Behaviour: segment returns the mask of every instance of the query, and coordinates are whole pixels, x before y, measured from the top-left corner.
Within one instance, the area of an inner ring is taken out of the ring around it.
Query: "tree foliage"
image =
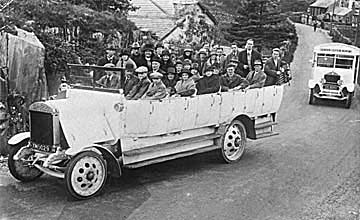
[[[235,21],[231,23],[225,33],[225,38],[229,41],[236,41],[243,45],[245,45],[246,40],[250,38],[254,39],[255,43],[258,48],[272,48],[276,46],[280,46],[281,42],[292,40],[296,38],[295,30],[293,26],[286,22],[286,15],[280,12],[279,3],[277,0],[239,0],[238,3],[239,7]]]
[[[134,10],[128,0],[65,0],[29,0],[25,1],[21,0],[16,0],[0,14],[0,27],[15,25],[26,30],[34,32],[39,38],[46,48],[45,68],[50,87],[54,83],[49,81],[53,78],[55,79],[62,75],[67,71],[66,64],[76,62],[77,57],[96,59],[100,57],[110,43],[113,44],[115,39],[120,39],[117,46],[119,47],[127,45],[131,39],[130,34],[135,27],[134,24],[127,20],[125,16],[129,10]],[[56,91],[53,87],[49,91]]]

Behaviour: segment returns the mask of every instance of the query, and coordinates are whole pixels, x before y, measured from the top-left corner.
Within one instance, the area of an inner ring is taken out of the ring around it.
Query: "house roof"
[[[317,0],[317,1],[310,5],[310,7],[313,7],[326,8],[330,7],[333,3],[334,5],[334,1],[330,0]]]
[[[134,22],[137,27],[141,29],[147,29],[152,32],[157,33],[158,37],[163,38],[169,34],[176,29],[176,23],[179,18],[175,15],[174,0],[132,0],[133,5],[139,8],[133,12],[129,12],[129,19]],[[216,25],[217,22],[214,16],[208,11],[205,6],[197,2],[197,4],[205,15],[206,14]]]
[[[334,12],[335,15],[338,16],[344,16],[351,12],[353,10],[345,7],[335,7]],[[328,12],[331,16],[333,13],[333,11],[331,7],[331,10],[328,10]]]

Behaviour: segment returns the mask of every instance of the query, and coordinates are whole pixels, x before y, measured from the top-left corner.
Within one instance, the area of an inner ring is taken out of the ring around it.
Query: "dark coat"
[[[148,88],[151,83],[152,82],[148,79],[150,78],[145,77],[136,84],[129,93],[126,97],[126,99],[136,100],[141,98],[146,92]]]
[[[265,62],[264,71],[267,77],[266,78],[265,86],[275,85],[278,79],[277,71],[280,71],[281,63],[280,59],[277,63],[277,65],[276,66],[273,58],[270,58]]]
[[[247,75],[246,80],[248,83],[249,88],[260,88],[264,87],[267,76],[266,75],[261,69],[259,72],[252,71]]]
[[[138,60],[139,64],[138,66],[137,64],[138,67],[143,66],[147,67],[150,72],[152,69],[151,63],[152,57],[151,58],[149,62],[146,60],[144,56],[141,56],[141,59]]]
[[[128,79],[125,77],[124,85],[123,89],[124,91],[124,95],[127,96],[129,94],[133,87],[134,87],[138,84],[139,80],[136,76],[132,75],[130,75]]]
[[[106,88],[116,89],[120,89],[121,86],[120,81],[120,77],[118,75],[114,75],[108,76],[109,75],[105,75],[100,78],[100,79],[96,81],[97,84],[102,86]]]
[[[171,67],[175,67],[175,66],[171,60],[169,59],[166,63],[162,61],[160,68],[161,69],[166,72],[167,72],[168,68]]]
[[[244,77],[246,77],[250,70],[249,68],[245,69],[244,66],[245,64],[251,67],[251,70],[254,70],[254,61],[257,60],[262,60],[262,55],[258,52],[254,50],[252,50],[251,55],[251,60],[250,65],[248,63],[247,54],[247,50],[244,50],[239,53],[239,66],[242,73],[239,73]]]
[[[170,94],[174,94],[176,92],[175,90],[175,86],[178,80],[177,77],[173,77],[175,78],[173,80],[169,80],[167,77],[163,77],[163,79],[162,80],[167,89]]]
[[[222,91],[229,91],[227,90],[232,89],[238,86],[246,81],[246,79],[236,74],[235,74],[231,77],[230,78],[227,74],[220,77],[221,92]]]
[[[112,63],[112,64],[116,65],[119,60],[120,59],[116,56],[112,56],[114,57],[112,59],[108,59],[107,56],[105,56],[103,57],[98,60],[96,65],[99,66],[103,66],[108,63]],[[105,71],[101,70],[97,70],[95,71],[94,72],[94,79],[95,81],[100,79],[101,77],[105,75]]]
[[[199,79],[196,85],[198,95],[204,94],[215,93],[219,91],[220,89],[220,79],[219,75],[217,75],[213,74],[213,75],[209,77],[205,76],[204,77]]]
[[[139,64],[142,64],[143,60],[142,55],[140,54],[136,56],[135,55],[131,55],[130,58],[135,62],[137,67],[142,66]]]
[[[142,98],[142,99],[151,100],[157,100],[165,98],[167,95],[166,87],[165,86],[161,80],[159,83],[152,82],[149,86],[146,92]]]

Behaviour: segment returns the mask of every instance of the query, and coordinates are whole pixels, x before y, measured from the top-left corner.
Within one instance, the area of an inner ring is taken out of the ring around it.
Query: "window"
[[[335,68],[350,69],[354,68],[353,67],[353,59],[340,58],[338,57],[337,56],[335,64]]]
[[[317,59],[317,66],[320,67],[324,67],[333,68],[334,66],[335,55],[333,54],[318,54]]]

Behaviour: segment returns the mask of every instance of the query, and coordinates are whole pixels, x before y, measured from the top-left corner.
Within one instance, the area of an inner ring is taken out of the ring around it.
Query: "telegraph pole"
[[[356,11],[355,7],[353,5],[353,10],[354,16],[356,12],[356,32],[355,36],[354,45],[357,46],[358,44],[359,31],[360,17],[360,11]]]
[[[337,0],[334,0],[333,11],[332,10],[331,22],[330,29],[330,33],[332,33],[333,28],[334,16],[336,4]]]

